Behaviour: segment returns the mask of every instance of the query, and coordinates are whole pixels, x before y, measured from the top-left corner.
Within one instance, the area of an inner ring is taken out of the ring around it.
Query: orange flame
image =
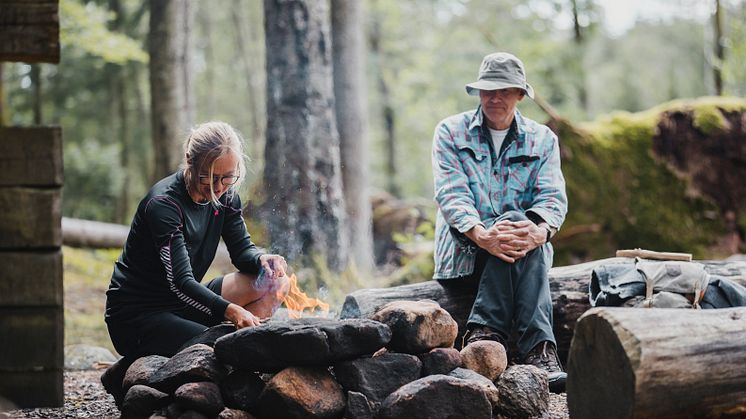
[[[318,311],[322,312],[319,314],[328,314],[330,305],[318,299],[309,297],[302,291],[298,287],[296,274],[292,274],[289,280],[289,288],[283,287],[287,293],[282,300],[288,310],[288,316],[292,319],[300,319],[304,314],[304,310],[308,309],[310,311],[306,314],[312,314]]]

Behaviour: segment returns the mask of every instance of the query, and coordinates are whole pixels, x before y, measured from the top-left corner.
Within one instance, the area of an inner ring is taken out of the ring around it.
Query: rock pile
[[[453,346],[457,331],[456,322],[437,303],[428,300],[389,303],[369,319],[336,320],[313,318],[269,322],[257,327],[238,330],[226,325],[216,326],[190,342],[174,357],[149,356],[132,361],[120,360],[104,373],[102,380],[107,391],[113,395],[124,417],[179,418],[339,418],[360,419],[469,417],[488,419],[502,414],[518,417],[541,416],[547,412],[549,392],[545,373],[534,367],[520,365],[507,368],[505,349],[495,342],[468,346],[460,353]]]

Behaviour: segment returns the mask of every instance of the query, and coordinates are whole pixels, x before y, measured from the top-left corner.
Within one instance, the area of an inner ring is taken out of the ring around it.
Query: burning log
[[[677,310],[673,316],[670,309],[614,308],[594,308],[580,318],[570,353],[567,388],[569,415],[574,418],[742,417],[746,410],[746,349],[746,308],[707,310]]]
[[[369,318],[384,305],[393,301],[430,299],[435,301],[453,317],[458,324],[460,337],[465,331],[466,322],[477,291],[457,280],[452,281],[432,281],[387,288],[358,290],[347,296],[340,314],[340,318]],[[552,268],[549,272],[550,287],[554,309],[554,332],[560,357],[566,360],[577,319],[589,308],[588,289],[592,270],[597,266],[615,264],[632,263],[632,259],[619,257],[599,260],[576,265]],[[701,261],[708,273],[725,277],[746,286],[746,262],[730,261]]]

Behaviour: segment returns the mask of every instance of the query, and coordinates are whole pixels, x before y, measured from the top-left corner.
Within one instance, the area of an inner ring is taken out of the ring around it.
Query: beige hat
[[[534,91],[531,85],[527,83],[525,73],[524,66],[521,60],[509,53],[503,52],[499,52],[485,56],[481,64],[477,81],[466,85],[466,90],[469,95],[475,96],[479,94],[479,90],[494,90],[514,87],[523,89],[530,98],[534,99]]]

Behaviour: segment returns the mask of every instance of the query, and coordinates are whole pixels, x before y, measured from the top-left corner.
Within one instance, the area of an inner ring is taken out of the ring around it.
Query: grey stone
[[[190,382],[208,381],[219,382],[227,373],[225,367],[218,361],[212,348],[203,344],[197,344],[183,350],[172,357],[159,369],[150,377],[149,385],[155,388],[170,394],[183,384]]]
[[[346,406],[344,393],[342,388],[332,377],[327,368],[317,367],[288,367],[277,374],[268,382],[257,403],[257,415],[264,418],[283,419],[322,418],[336,418],[342,416]]]
[[[250,371],[241,370],[237,370],[230,373],[220,384],[222,395],[226,406],[237,409],[251,411],[255,408],[256,402],[258,398],[265,386],[265,383],[258,374]]]
[[[422,370],[421,375],[424,376],[440,374],[448,375],[448,373],[462,366],[462,359],[459,351],[454,348],[435,348],[428,352],[418,355],[418,357],[422,363]]]
[[[150,387],[143,385],[135,385],[128,390],[124,398],[121,409],[123,417],[148,417],[156,410],[168,404],[169,400],[169,395]]]
[[[456,368],[448,374],[449,376],[473,382],[482,389],[490,402],[494,412],[496,412],[499,405],[499,392],[495,384],[487,378],[480,374],[472,370],[464,368]]]
[[[194,337],[185,343],[180,349],[180,351],[196,344],[204,344],[213,347],[217,339],[228,334],[235,332],[238,329],[232,324],[228,323],[224,323],[209,328],[202,333]]]
[[[210,382],[198,382],[194,383],[187,383],[182,385],[175,391],[174,395],[176,403],[188,410],[195,410],[210,416],[216,416],[225,408],[220,389],[217,384]]]
[[[371,358],[362,358],[335,364],[334,373],[338,381],[345,390],[362,393],[369,399],[375,401],[383,401],[389,394],[403,385],[420,378],[421,362],[416,356],[407,354],[387,352]]]
[[[127,370],[122,383],[122,386],[125,392],[134,385],[141,384],[146,384],[150,381],[150,377],[167,362],[169,358],[157,355],[148,356],[139,358],[132,363]]]
[[[100,362],[111,363],[117,362],[118,358],[111,353],[108,349],[96,346],[80,344],[68,345],[64,347],[64,368],[70,370],[92,370],[96,369],[96,364]]]
[[[374,419],[378,410],[380,407],[380,402],[371,401],[363,394],[358,392],[348,391],[347,396],[347,405],[343,419]]]
[[[414,354],[420,354],[438,347],[452,347],[458,332],[458,325],[446,310],[442,309],[437,302],[430,300],[421,300],[419,301],[396,301],[386,304],[373,315],[371,319],[382,322],[390,327],[392,332],[392,337],[387,347],[393,351]]]
[[[242,410],[226,408],[218,415],[218,419],[257,419],[252,414],[246,411]]]
[[[385,345],[391,339],[391,332],[386,325],[367,319],[358,319],[338,320],[318,318],[305,318],[294,320],[277,322],[273,321],[260,326],[242,329],[218,339],[215,344],[215,352],[219,360],[238,369],[265,372],[276,372],[288,366],[327,366],[342,361],[373,353]]]
[[[427,418],[454,418],[491,419],[492,413],[492,408],[489,401],[483,391],[468,381],[444,375],[431,375],[412,382],[401,387],[386,398],[382,404],[378,414],[378,419]]]
[[[513,418],[526,418],[541,417],[548,414],[549,404],[549,390],[546,372],[532,365],[515,365],[508,368],[500,377],[496,383],[499,393],[499,410],[501,414]]]

